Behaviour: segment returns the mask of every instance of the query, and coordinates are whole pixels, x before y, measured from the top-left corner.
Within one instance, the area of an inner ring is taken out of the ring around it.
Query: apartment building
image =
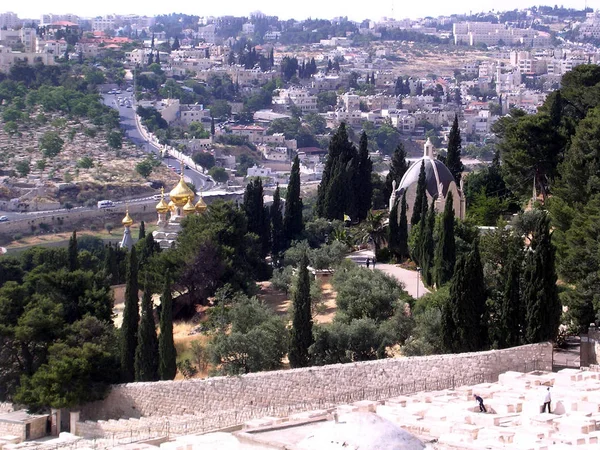
[[[22,22],[15,13],[11,12],[7,12],[3,13],[0,13],[0,28],[4,28],[11,29],[15,28],[20,25]]]
[[[36,52],[37,37],[35,28],[23,28],[19,29],[14,29],[0,30],[0,44],[5,46],[12,47],[22,44],[25,52],[31,53]]]
[[[273,98],[273,103],[287,108],[294,106],[300,109],[304,113],[314,113],[318,111],[317,102],[317,97],[311,94],[307,90],[293,87],[288,89],[281,89],[278,96]]]
[[[92,19],[92,31],[101,31],[114,30],[117,26],[117,20],[116,16],[112,15],[105,16],[99,16]]]
[[[0,45],[0,72],[8,72],[13,65],[19,62],[32,65],[35,63],[40,62],[46,65],[55,65],[55,55],[47,53],[23,52],[13,52],[11,48]]]

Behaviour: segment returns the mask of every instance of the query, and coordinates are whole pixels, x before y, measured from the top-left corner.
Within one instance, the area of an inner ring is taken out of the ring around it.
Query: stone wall
[[[0,402],[0,414],[14,411],[14,407],[12,403],[4,402]]]
[[[21,423],[6,421],[0,421],[0,436],[13,436],[18,437],[20,442],[25,440],[25,424]]]
[[[506,349],[474,353],[391,359],[280,371],[256,373],[232,377],[217,377],[199,380],[167,381],[148,383],[134,383],[115,386],[105,400],[88,404],[81,408],[81,419],[86,420],[110,419],[149,416],[162,416],[230,411],[285,407],[303,403],[315,405],[324,399],[343,399],[345,394],[352,392],[354,401],[372,396],[371,389],[378,388],[383,396],[387,387],[390,393],[399,391],[393,387],[420,384],[426,390],[485,381],[496,381],[498,374],[511,370],[517,371],[552,370],[552,343],[541,343]]]

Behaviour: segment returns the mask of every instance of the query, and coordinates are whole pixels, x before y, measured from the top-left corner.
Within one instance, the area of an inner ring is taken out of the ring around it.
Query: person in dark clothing
[[[484,405],[483,400],[480,396],[476,395],[474,395],[475,400],[479,403],[480,411],[480,412],[484,412],[486,413],[487,411]]]
[[[366,261],[366,267],[369,268],[370,266],[370,258],[367,258]]]
[[[372,265],[374,270],[375,269],[375,265],[376,261],[375,256],[372,260]]]

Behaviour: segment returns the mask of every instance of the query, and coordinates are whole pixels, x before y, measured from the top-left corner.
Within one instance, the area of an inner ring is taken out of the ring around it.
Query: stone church
[[[397,187],[394,182],[391,197],[390,195],[389,206],[390,211],[395,203],[400,201],[406,191],[407,211],[407,217],[410,222],[411,215],[416,195],[417,185],[421,164],[425,163],[426,184],[426,188],[428,203],[429,205],[434,198],[435,202],[435,209],[437,213],[442,213],[445,207],[447,197],[449,192],[452,192],[455,217],[465,219],[465,200],[462,188],[462,181],[460,187],[458,187],[452,174],[446,166],[440,161],[434,158],[434,147],[429,138],[424,146],[424,153],[423,157],[415,161],[409,168],[401,180]]]

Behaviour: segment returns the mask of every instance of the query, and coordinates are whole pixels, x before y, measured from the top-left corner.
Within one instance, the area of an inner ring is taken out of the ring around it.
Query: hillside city
[[[283,20],[257,11],[245,17],[179,14],[82,16],[50,13],[28,18],[1,11],[0,15],[0,450],[73,448],[184,449],[210,448],[372,449],[523,449],[596,448],[600,437],[600,331],[600,228],[600,10],[539,6],[520,9],[419,18]]]

